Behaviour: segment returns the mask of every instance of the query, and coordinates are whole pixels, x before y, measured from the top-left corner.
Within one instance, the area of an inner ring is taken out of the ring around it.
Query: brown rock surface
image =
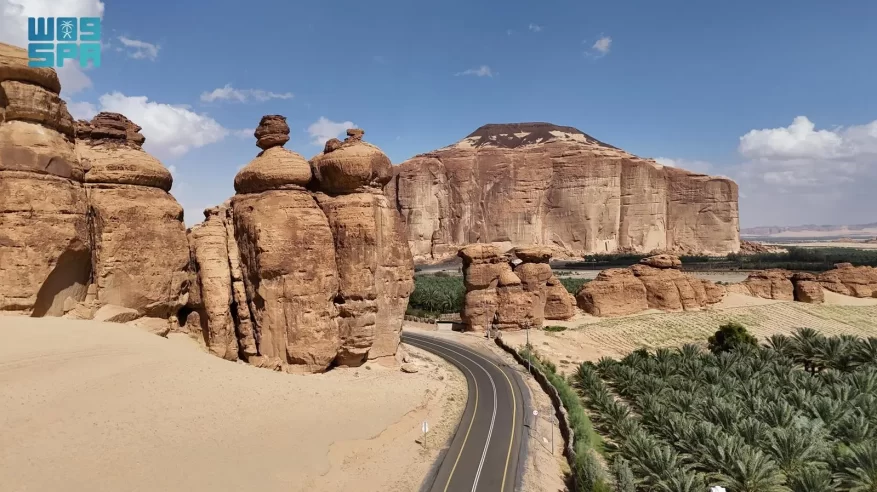
[[[658,254],[640,260],[640,263],[649,266],[656,268],[665,269],[675,268],[677,269],[681,267],[682,263],[678,256],[667,254]]]
[[[862,298],[873,297],[877,294],[877,269],[866,266],[854,266],[849,263],[840,263],[835,265],[834,269],[822,273],[818,276],[818,280],[822,287],[836,293]]]
[[[64,306],[84,300],[91,271],[86,208],[86,195],[81,183],[83,172],[75,156],[71,128],[72,120],[63,102],[58,97],[60,86],[55,70],[30,68],[26,50],[0,43],[0,123],[0,289],[0,310],[15,310],[29,312],[35,316],[60,316],[64,314]]]
[[[309,171],[309,164],[302,156],[288,151],[285,165],[276,169],[271,178],[275,182],[285,182],[280,189],[271,189],[270,183],[242,188],[232,200],[235,238],[240,251],[242,272],[254,325],[259,355],[268,366],[278,364],[290,372],[319,372],[327,370],[337,355],[340,342],[334,299],[338,291],[338,277],[332,233],[327,219],[312,195],[298,184]],[[253,169],[268,168],[259,161],[274,157],[263,152],[242,170],[236,178],[236,183],[244,182],[242,175],[259,175]],[[249,189],[265,191],[248,193]]]
[[[803,272],[797,272],[792,275],[791,280],[794,286],[794,298],[796,301],[809,303],[820,304],[824,302],[824,294],[822,286],[817,280],[816,275]]]
[[[769,269],[751,273],[743,283],[746,286],[753,296],[768,299],[781,300],[794,301],[794,286],[791,280],[791,272],[780,269]]]
[[[126,323],[135,320],[142,316],[136,310],[111,304],[103,304],[95,313],[92,319],[95,321],[119,323]]]
[[[564,286],[556,276],[553,275],[548,281],[546,287],[546,299],[544,311],[544,318],[551,320],[564,320],[573,317],[576,313],[576,300],[574,296],[568,292]]]
[[[685,274],[674,268],[656,268],[643,264],[630,267],[634,274],[643,284],[646,290],[648,307],[668,311],[696,310],[707,305],[708,296],[702,280]]]
[[[92,236],[93,278],[98,288],[97,297],[100,304],[113,304],[134,309],[146,316],[166,319],[175,314],[186,302],[188,283],[189,251],[181,207],[168,192],[172,183],[171,175],[160,163],[140,148],[143,138],[138,132],[140,128],[122,115],[114,113],[100,113],[90,123],[78,121],[78,128],[88,129],[82,133],[89,137],[77,139],[76,150],[87,171],[85,176]]]
[[[210,353],[229,360],[238,360],[238,344],[231,309],[233,301],[231,284],[232,280],[229,262],[228,241],[225,220],[226,210],[223,206],[205,210],[205,221],[193,227],[189,235],[189,240],[197,266],[199,290],[207,327],[205,343]]]
[[[470,331],[485,331],[492,326],[494,318],[497,312],[499,302],[497,288],[501,278],[505,286],[512,286],[516,284],[520,289],[520,279],[514,275],[506,257],[502,256],[497,248],[491,245],[479,244],[471,244],[459,250],[458,255],[463,261],[463,272],[466,291],[463,310],[461,314],[462,321]]]
[[[471,243],[535,244],[560,246],[572,255],[623,250],[643,251],[662,249],[684,252],[727,253],[740,249],[736,184],[728,179],[695,174],[679,169],[664,167],[651,160],[644,160],[597,140],[573,128],[538,123],[483,126],[456,144],[415,157],[394,168],[394,176],[386,191],[392,203],[396,204],[407,222],[412,253],[417,261],[434,261],[452,256],[459,246]]]
[[[392,173],[390,160],[378,147],[362,141],[363,130],[353,129],[348,131],[348,138],[339,144],[334,141],[327,142],[324,152],[316,156],[310,161],[314,176],[320,190],[330,195],[354,192],[362,188],[380,188],[390,180]]]
[[[583,285],[576,295],[577,305],[587,313],[597,316],[615,316],[633,314],[648,309],[646,290],[642,281],[635,277],[632,270],[628,269],[615,268],[601,271],[594,280]]]
[[[259,125],[253,134],[257,139],[257,146],[264,150],[271,148],[282,147],[289,139],[289,128],[286,122],[286,117],[279,115],[266,115],[262,117]]]

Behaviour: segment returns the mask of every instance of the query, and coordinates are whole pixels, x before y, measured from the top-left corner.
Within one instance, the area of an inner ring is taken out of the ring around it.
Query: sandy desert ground
[[[408,347],[411,363],[420,367],[419,373],[409,374],[373,362],[364,367],[332,371],[324,375],[294,376],[221,360],[203,352],[186,337],[165,339],[128,326],[46,318],[40,319],[0,316],[0,485],[3,491],[240,491],[412,491],[417,490],[459,420],[466,398],[466,384],[461,374],[436,356]],[[424,447],[418,442],[422,420],[430,421],[431,432]]]
[[[561,371],[569,372],[580,362],[586,360],[595,361],[604,356],[619,357],[637,348],[673,347],[688,343],[706,344],[707,338],[715,332],[720,325],[729,321],[737,321],[743,324],[757,337],[763,338],[775,333],[789,333],[799,327],[811,327],[829,335],[846,333],[858,336],[877,336],[877,299],[860,299],[825,291],[826,301],[823,305],[767,300],[730,292],[720,304],[700,311],[673,313],[650,310],[640,314],[606,319],[581,314],[570,320],[546,322],[552,325],[566,326],[568,330],[561,332],[546,332],[539,330],[530,330],[530,342],[538,352],[553,361]],[[523,346],[526,342],[527,332],[504,332],[502,337],[513,345]]]

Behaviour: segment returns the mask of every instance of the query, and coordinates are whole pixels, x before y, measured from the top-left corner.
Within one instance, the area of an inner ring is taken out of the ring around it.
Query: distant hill
[[[847,225],[817,225],[811,224],[796,226],[767,226],[747,228],[743,228],[739,231],[741,236],[750,237],[775,237],[779,238],[786,237],[790,238],[801,237],[862,236],[873,236],[877,235],[877,223],[867,223],[869,224]]]

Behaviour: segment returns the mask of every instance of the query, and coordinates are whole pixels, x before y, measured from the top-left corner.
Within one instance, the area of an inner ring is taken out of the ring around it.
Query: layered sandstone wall
[[[541,123],[511,125],[486,125],[456,144],[413,158],[397,167],[386,192],[407,221],[411,250],[418,261],[435,261],[453,256],[461,245],[480,242],[510,247],[535,243],[555,247],[571,255],[612,252],[622,250],[649,252],[657,249],[684,252],[720,253],[737,252],[740,247],[736,183],[726,178],[706,176],[659,165],[593,139],[578,130]]]

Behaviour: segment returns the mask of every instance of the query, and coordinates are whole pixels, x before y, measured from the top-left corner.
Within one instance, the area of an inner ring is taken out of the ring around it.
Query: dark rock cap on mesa
[[[543,122],[526,122],[518,123],[486,124],[467,135],[466,139],[479,138],[473,145],[479,147],[489,143],[497,147],[513,149],[525,145],[533,144],[556,138],[551,132],[584,135],[586,142],[613,149],[617,148],[598,140],[573,127],[556,125]],[[517,135],[527,133],[523,136],[517,136]]]

